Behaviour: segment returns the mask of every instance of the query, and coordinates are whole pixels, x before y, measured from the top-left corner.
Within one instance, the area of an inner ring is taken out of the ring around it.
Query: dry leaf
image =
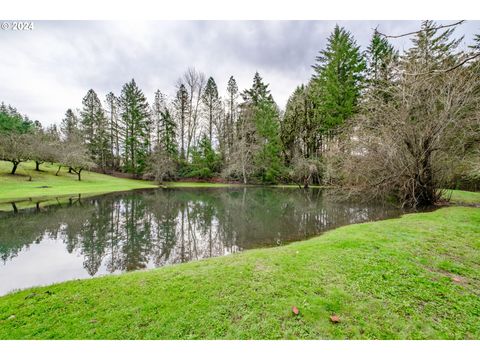
[[[295,306],[292,307],[292,312],[296,315],[300,314],[299,313],[299,309]]]
[[[331,315],[330,317],[330,321],[334,323],[339,323],[340,321],[340,320],[339,316],[335,315]]]

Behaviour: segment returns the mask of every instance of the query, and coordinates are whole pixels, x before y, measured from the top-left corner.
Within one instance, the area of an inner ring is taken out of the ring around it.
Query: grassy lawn
[[[450,202],[458,204],[480,204],[480,192],[473,192],[457,190],[446,190],[445,195],[447,199],[450,197]]]
[[[80,281],[72,281],[47,287],[27,290],[0,297],[0,339],[159,339],[279,339],[480,339],[480,209],[465,207],[447,207],[433,212],[406,215],[401,218],[342,227],[313,239],[276,248],[253,250],[237,254],[152,270]],[[329,318],[335,314],[341,321],[335,324]],[[300,309],[297,316],[292,311],[292,305]]]
[[[33,162],[21,163],[16,175],[10,175],[11,163],[0,161],[0,203],[15,200],[30,198],[34,198],[38,199],[69,195],[88,194],[98,194],[117,191],[124,191],[141,188],[149,188],[158,187],[152,182],[145,181],[117,178],[110,176],[86,171],[82,172],[82,181],[78,181],[76,174],[68,174],[67,168],[62,168],[59,176],[55,176],[58,167],[50,164],[41,164],[42,173],[34,170],[35,166]],[[28,181],[28,175],[32,175],[32,181]]]

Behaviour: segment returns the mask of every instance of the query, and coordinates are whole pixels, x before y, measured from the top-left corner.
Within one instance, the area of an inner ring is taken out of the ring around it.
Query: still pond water
[[[218,188],[214,189],[158,189],[106,195],[87,199],[64,199],[60,204],[12,212],[0,212],[0,295],[19,289],[69,280],[156,267],[234,253],[248,249],[281,245],[292,241],[304,239],[343,225],[400,216],[400,210],[383,204],[364,204],[339,201],[318,189],[242,188]]]

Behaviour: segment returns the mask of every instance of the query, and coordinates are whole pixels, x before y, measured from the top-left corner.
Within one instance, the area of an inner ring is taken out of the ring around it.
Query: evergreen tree
[[[185,157],[186,152],[185,145],[185,131],[186,121],[188,117],[189,100],[189,96],[185,86],[182,82],[177,91],[175,101],[174,103],[177,116],[179,121],[180,127],[180,158],[185,161],[186,155]]]
[[[172,158],[176,158],[178,154],[176,136],[176,124],[171,114],[169,108],[168,110],[167,106],[161,114],[162,131],[161,134],[161,143],[167,154]]]
[[[82,100],[83,108],[80,114],[81,118],[81,128],[84,140],[92,160],[103,169],[106,168],[109,157],[110,141],[108,131],[108,123],[100,101],[97,95],[93,89],[90,89]]]
[[[398,61],[399,57],[398,53],[385,37],[375,31],[366,52],[366,62],[367,66],[366,77],[366,99],[370,96],[381,96],[386,101],[390,101],[391,99],[389,88],[394,85],[394,81],[398,71]]]
[[[260,180],[264,183],[273,183],[277,182],[282,172],[281,144],[279,128],[279,118],[278,111],[274,102],[264,99],[259,101],[255,108],[255,114],[254,118],[260,149],[254,158]]]
[[[290,162],[295,155],[302,156],[306,158],[313,156],[317,146],[317,141],[319,129],[312,121],[312,102],[309,96],[309,88],[303,85],[296,87],[294,92],[289,98],[287,102],[285,112],[281,124],[281,137],[283,148],[287,162]]]
[[[35,127],[33,122],[29,120],[27,116],[21,115],[15,108],[10,105],[6,105],[2,102],[0,105],[0,133],[12,133],[10,132],[19,133],[27,133],[33,131],[34,127]]]
[[[367,69],[367,78],[370,84],[374,86],[380,82],[390,81],[392,77],[392,66],[398,58],[398,53],[385,37],[381,36],[375,31],[368,47],[366,55]]]
[[[160,143],[162,128],[162,112],[164,112],[166,107],[166,96],[159,90],[157,90],[154,95],[154,101],[152,105],[152,119],[154,127],[155,139],[154,138],[155,147],[159,148]]]
[[[123,141],[123,137],[122,134],[124,130],[121,125],[120,116],[120,102],[119,98],[114,95],[113,92],[109,92],[106,97],[108,120],[108,124],[110,139],[110,150],[111,166],[117,170],[120,166],[120,159],[121,145]]]
[[[78,137],[80,132],[79,125],[79,119],[71,109],[68,109],[65,114],[65,116],[62,120],[60,126],[60,131],[62,136],[65,141],[69,141],[74,137]]]
[[[175,122],[167,105],[166,97],[159,89],[155,93],[154,102],[152,108],[152,115],[154,120],[156,137],[155,142],[155,149],[161,149],[172,158],[176,158],[178,154],[176,136],[176,131],[177,125]]]
[[[243,91],[241,95],[244,101],[256,106],[265,101],[269,102],[273,102],[273,98],[268,88],[268,84],[264,84],[263,80],[257,71],[254,76],[253,83],[252,87]]]
[[[190,166],[191,170],[187,175],[189,177],[198,177],[204,179],[210,178],[214,176],[220,169],[220,158],[213,148],[212,144],[209,139],[207,135],[203,135],[197,147],[194,148],[192,152],[192,162]]]
[[[228,118],[226,122],[225,130],[227,135],[227,144],[229,156],[230,156],[233,150],[233,144],[235,136],[235,128],[237,109],[237,105],[236,101],[238,97],[238,87],[236,81],[232,75],[229,79],[227,86],[227,91],[228,97],[227,95],[228,109]]]
[[[203,95],[202,100],[207,112],[208,120],[208,130],[209,140],[211,144],[213,140],[213,127],[216,115],[218,111],[220,103],[220,99],[219,99],[217,86],[213,78],[209,76]]]
[[[143,92],[138,87],[133,78],[131,81],[123,86],[120,98],[121,110],[121,117],[125,130],[124,168],[128,172],[136,174],[140,174],[145,170],[146,162],[149,152],[149,135],[148,130],[150,126],[150,119],[149,106]]]
[[[407,52],[403,58],[404,64],[410,62],[412,66],[423,65],[425,73],[437,70],[449,64],[453,64],[456,59],[454,52],[463,39],[463,36],[457,39],[451,38],[456,28],[451,27],[443,31],[438,29],[436,23],[430,20],[422,21],[421,29],[412,40],[413,46]]]
[[[365,62],[358,46],[350,33],[337,25],[334,29],[333,33],[328,37],[326,49],[321,51],[319,56],[316,57],[316,63],[313,67],[315,73],[313,77],[312,82],[315,104],[315,115],[321,119],[323,132],[327,132],[332,129],[341,124],[355,113],[357,109],[357,105],[361,90],[365,67]]]
[[[260,181],[267,183],[272,183],[276,181],[281,172],[281,147],[279,127],[279,112],[268,87],[257,72],[254,77],[252,87],[243,91],[242,96],[245,101],[242,105],[241,115],[239,121],[239,126],[244,129],[250,129],[248,133],[242,132],[242,136],[246,138],[240,140],[245,144],[244,151],[251,151],[248,147],[256,149],[252,156],[255,167],[254,172]],[[254,124],[251,126],[247,123]]]
[[[480,50],[480,34],[476,34],[474,37],[474,44],[470,46],[468,46],[472,49],[477,51]]]

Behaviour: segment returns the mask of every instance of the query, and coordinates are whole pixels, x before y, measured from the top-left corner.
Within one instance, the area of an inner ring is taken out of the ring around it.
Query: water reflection
[[[114,194],[87,199],[71,199],[62,204],[43,208],[39,205],[31,209],[0,214],[0,295],[14,289],[70,279],[156,267],[227,254],[258,247],[279,245],[290,241],[302,239],[342,225],[397,216],[400,210],[385,205],[341,203],[335,201],[317,189],[236,188],[232,189],[170,189]]]

